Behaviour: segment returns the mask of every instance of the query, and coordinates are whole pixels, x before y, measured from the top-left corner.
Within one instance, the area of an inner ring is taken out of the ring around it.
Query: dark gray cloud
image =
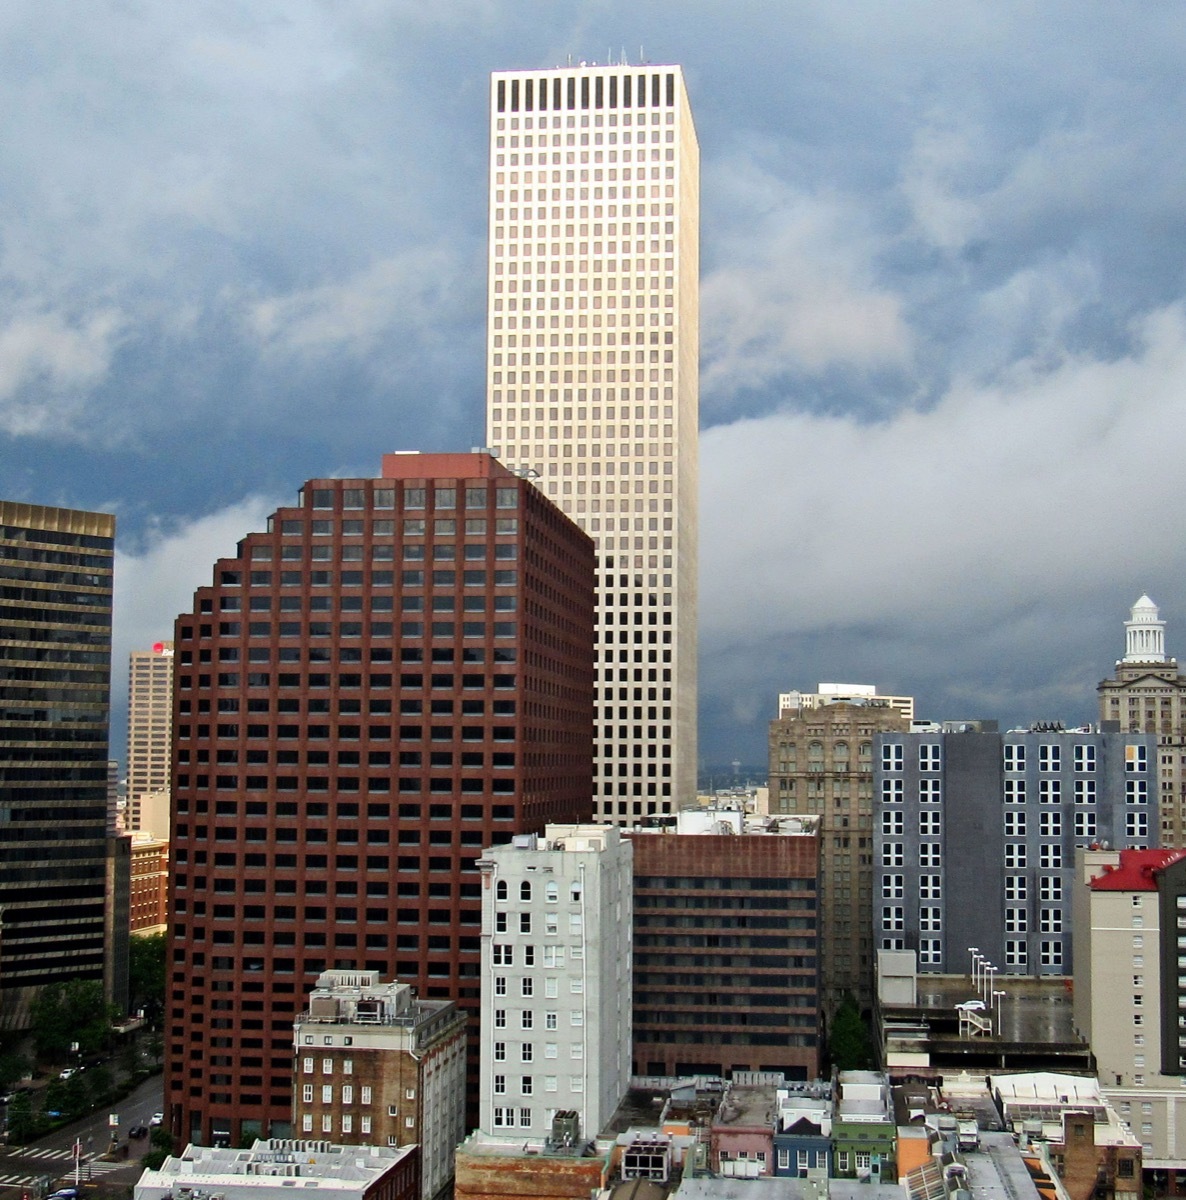
[[[14,0],[0,14],[0,103],[12,115],[0,153],[0,488],[16,498],[117,510],[127,579],[120,650],[161,637],[189,589],[265,509],[314,474],[373,470],[385,449],[469,446],[482,440],[485,127],[488,71],[621,55],[685,64],[703,153],[703,757],[760,759],[775,692],[836,677],[915,693],[933,714],[1086,717],[1130,602],[1147,589],[1174,620],[1185,615],[1176,458],[1182,442],[1184,177],[1186,14],[1178,4],[797,2],[476,0],[175,6],[111,0],[67,8]]]

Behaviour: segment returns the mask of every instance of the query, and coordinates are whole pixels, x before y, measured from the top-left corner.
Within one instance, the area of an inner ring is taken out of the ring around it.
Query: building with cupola
[[[1118,722],[1120,731],[1153,733],[1157,739],[1161,847],[1186,847],[1186,680],[1180,674],[1177,661],[1165,654],[1165,621],[1160,618],[1158,606],[1145,594],[1133,606],[1125,627],[1125,655],[1115,665],[1114,676],[1098,684],[1100,720]]]

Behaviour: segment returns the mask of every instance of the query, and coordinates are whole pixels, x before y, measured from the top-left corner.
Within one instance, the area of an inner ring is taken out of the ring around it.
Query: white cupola
[[[1159,608],[1147,595],[1143,595],[1132,607],[1130,619],[1125,622],[1126,644],[1125,662],[1166,662],[1164,641],[1165,622],[1159,619]]]

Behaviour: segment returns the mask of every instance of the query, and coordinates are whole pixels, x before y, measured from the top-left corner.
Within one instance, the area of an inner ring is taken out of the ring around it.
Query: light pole
[[[997,1036],[1000,1037],[1003,1031],[1003,999],[1007,993],[1003,990],[996,990],[992,992],[992,998],[996,1001],[997,1023]]]
[[[986,962],[984,969],[985,974],[982,976],[982,980],[985,984],[985,1000],[991,1002],[991,995],[993,979],[998,969],[990,963]]]
[[[977,960],[979,956],[979,947],[968,947],[971,961],[971,977],[974,989],[977,990]]]

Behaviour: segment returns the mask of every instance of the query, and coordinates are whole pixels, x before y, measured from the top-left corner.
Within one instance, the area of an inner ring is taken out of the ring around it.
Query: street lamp
[[[977,960],[979,956],[979,948],[972,946],[968,948],[971,960],[971,977],[974,989],[977,987]]]
[[[990,1001],[993,982],[993,977],[997,972],[997,967],[986,961],[982,978],[985,983],[985,999]]]
[[[996,990],[992,992],[992,998],[996,1001],[997,1021],[997,1036],[1000,1037],[1003,1031],[1003,999],[1007,993],[1003,990]],[[990,1006],[990,1016],[991,1014],[991,1004]]]

